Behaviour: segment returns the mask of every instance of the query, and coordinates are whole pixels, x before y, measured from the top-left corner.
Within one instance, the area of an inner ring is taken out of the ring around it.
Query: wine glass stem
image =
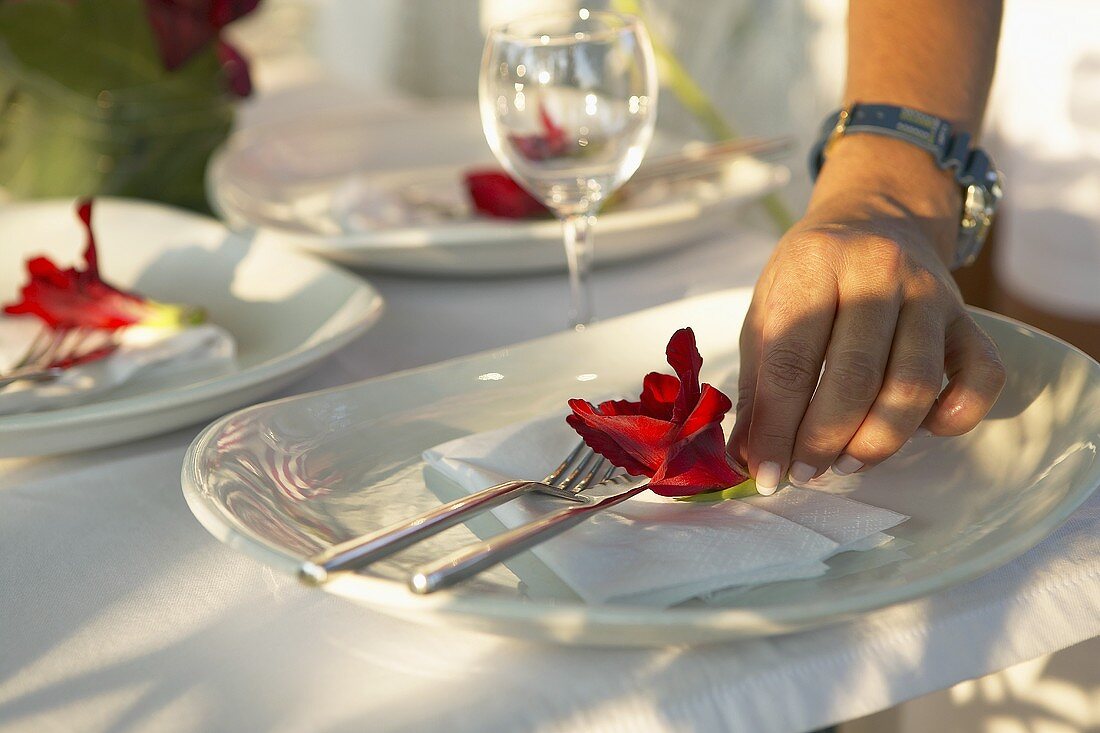
[[[585,214],[566,215],[562,220],[563,230],[563,237],[568,266],[571,297],[570,318],[570,327],[580,331],[593,320],[592,296],[589,281],[592,259],[592,250],[591,227],[595,217]]]

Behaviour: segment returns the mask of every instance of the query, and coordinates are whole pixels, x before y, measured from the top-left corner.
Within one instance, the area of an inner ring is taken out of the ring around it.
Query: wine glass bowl
[[[507,172],[562,220],[573,295],[572,325],[584,325],[592,316],[587,289],[587,273],[591,259],[590,222],[603,203],[637,170],[652,138],[656,116],[657,84],[653,50],[641,21],[628,15],[584,10],[535,16],[490,29],[482,62],[479,97],[482,124],[491,150]]]

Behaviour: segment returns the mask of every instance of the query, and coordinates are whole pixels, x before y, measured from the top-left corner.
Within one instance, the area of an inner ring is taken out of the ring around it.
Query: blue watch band
[[[971,148],[971,136],[963,131],[954,135],[948,122],[917,110],[884,104],[854,104],[831,115],[824,123],[821,135],[811,151],[809,164],[812,177],[816,179],[831,144],[842,135],[861,132],[883,135],[902,140],[927,151],[941,169],[951,170],[956,181],[963,189],[963,206],[953,268],[972,263],[981,249],[1002,196],[1002,179],[988,155],[981,148]]]
[[[898,106],[879,104],[854,104],[849,108],[837,111],[828,117],[823,124],[821,136],[811,150],[810,167],[812,179],[816,178],[823,164],[828,144],[840,134],[867,133],[884,135],[905,141],[929,152],[940,168],[952,170],[956,181],[962,186],[977,185],[988,187],[995,177],[990,158],[981,148],[970,148],[970,135],[964,131],[953,135],[950,123],[920,111]]]

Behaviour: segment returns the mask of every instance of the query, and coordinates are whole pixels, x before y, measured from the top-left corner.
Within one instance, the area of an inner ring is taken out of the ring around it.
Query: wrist
[[[841,137],[832,147],[815,185],[806,217],[813,221],[868,221],[883,218],[904,220],[921,234],[918,244],[932,248],[939,259],[949,266],[953,262],[962,205],[961,190],[949,171],[940,169],[929,153],[903,141],[872,134],[854,134]]]

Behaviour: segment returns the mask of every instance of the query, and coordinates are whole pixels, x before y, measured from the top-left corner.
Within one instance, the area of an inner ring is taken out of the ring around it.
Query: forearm
[[[1002,7],[1002,0],[851,0],[848,21],[848,69],[845,101],[885,103],[911,107],[950,121],[955,129],[978,136],[994,70]]]
[[[849,14],[848,74],[844,101],[893,104],[917,109],[949,121],[956,130],[979,134],[995,63],[1002,4],[999,0],[905,0],[851,0]],[[873,135],[845,135],[832,147],[815,189],[807,217],[827,221],[841,213],[856,220],[886,215],[918,222],[942,261],[951,262],[961,202],[960,192],[949,171],[941,171],[928,153],[904,142]]]

